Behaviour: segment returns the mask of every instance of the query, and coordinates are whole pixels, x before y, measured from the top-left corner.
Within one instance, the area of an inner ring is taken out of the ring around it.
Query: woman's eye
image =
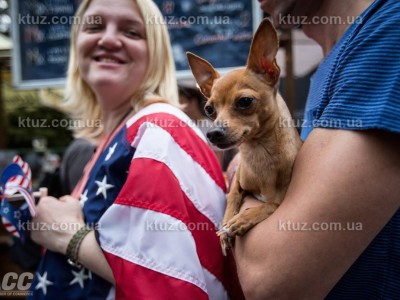
[[[137,39],[141,37],[141,35],[138,31],[132,30],[127,30],[126,32],[127,36],[133,38],[137,38]]]
[[[102,28],[98,25],[85,25],[83,29],[83,31],[91,33],[93,32],[97,32]]]

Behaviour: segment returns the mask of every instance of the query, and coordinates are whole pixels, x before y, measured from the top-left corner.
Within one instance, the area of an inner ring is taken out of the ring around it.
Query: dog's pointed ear
[[[247,63],[247,67],[253,71],[260,74],[265,74],[267,81],[271,83],[271,85],[275,85],[279,79],[280,69],[276,62],[276,57],[279,47],[279,42],[277,33],[274,27],[269,19],[265,18],[260,24],[255,34],[251,44],[250,51]]]
[[[186,52],[189,65],[197,83],[203,95],[209,99],[211,92],[212,85],[213,87],[214,80],[221,76],[219,74],[209,62],[199,57],[192,53]]]

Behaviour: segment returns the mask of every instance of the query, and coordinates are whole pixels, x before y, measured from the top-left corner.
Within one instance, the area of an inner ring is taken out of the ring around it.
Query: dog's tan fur
[[[278,80],[280,71],[275,59],[279,44],[277,34],[269,19],[264,19],[260,25],[253,39],[248,60],[246,67],[229,72],[221,77],[213,67],[205,60],[188,52],[188,61],[194,76],[202,92],[208,99],[205,109],[214,120],[215,131],[209,130],[208,137],[217,147],[224,148],[239,146],[241,160],[231,188],[227,198],[227,206],[221,229],[218,233],[224,254],[231,245],[231,238],[244,234],[255,225],[270,216],[283,200],[290,181],[294,161],[301,144],[299,136],[295,128],[287,125],[291,123],[291,115],[284,101],[277,91]],[[265,202],[261,205],[244,211],[238,215],[244,196],[248,193]]]

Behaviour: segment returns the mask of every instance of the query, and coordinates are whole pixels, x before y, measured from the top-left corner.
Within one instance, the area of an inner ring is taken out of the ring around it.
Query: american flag
[[[12,187],[16,188],[21,187],[27,190],[31,191],[32,189],[32,181],[31,183],[32,177],[31,170],[28,164],[29,163],[24,162],[20,156],[16,155],[13,159],[13,164],[17,165],[20,169],[20,172],[19,172],[15,174],[10,174],[11,176],[10,177],[5,184],[7,189],[6,196],[9,195],[13,195],[13,194],[18,191]]]
[[[25,223],[30,220],[32,216],[36,215],[34,199],[32,192],[31,170],[28,164],[22,160],[21,156],[15,156],[13,159],[13,163],[7,166],[2,173],[0,178],[1,186],[1,205],[0,212],[3,224],[8,232],[19,238],[23,241],[27,233],[25,230]],[[16,207],[6,199],[19,192],[27,202],[20,207]]]
[[[26,224],[31,220],[31,215],[27,204],[25,204],[19,208],[6,201],[3,200],[1,204],[1,214],[2,222],[6,230],[10,233],[16,237],[21,239],[22,242],[24,242],[28,233],[26,230],[27,229]]]
[[[87,223],[94,224],[98,230],[98,240],[113,271],[116,284],[114,288],[103,280],[85,269],[77,270],[68,265],[64,256],[47,251],[32,285],[33,296],[29,299],[57,299],[61,293],[65,299],[129,299],[216,299],[244,299],[240,289],[232,259],[223,256],[216,232],[222,219],[225,207],[225,190],[224,179],[217,160],[200,130],[190,126],[191,120],[178,109],[167,104],[157,103],[143,109],[127,122],[125,126],[113,137],[104,150],[95,160],[88,181],[82,185],[80,197]]]

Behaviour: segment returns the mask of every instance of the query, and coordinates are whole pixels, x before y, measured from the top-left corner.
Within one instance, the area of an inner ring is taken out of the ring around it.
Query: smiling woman
[[[178,102],[176,81],[168,34],[165,25],[150,26],[143,21],[154,15],[162,17],[152,0],[84,0],[76,14],[84,21],[95,17],[102,21],[95,24],[88,22],[74,25],[72,32],[65,105],[76,120],[101,120],[103,127],[74,127],[76,136],[97,141],[97,150],[72,194],[61,198],[42,197],[37,207],[38,215],[32,220],[33,224],[45,224],[53,230],[31,230],[32,239],[48,249],[45,254],[32,284],[32,299],[57,299],[61,293],[64,299],[166,299],[172,298],[181,299],[241,299],[242,295],[233,265],[222,256],[216,232],[224,210],[225,185],[218,161],[199,130],[191,125],[191,119],[173,105]],[[180,230],[149,230],[148,224],[179,224]],[[59,224],[79,224],[78,228],[60,227]],[[96,232],[87,225],[94,225]]]
[[[131,1],[119,1],[110,3],[106,0],[96,0],[87,10],[84,15],[84,19],[91,16],[100,16],[102,22],[98,25],[82,25],[79,30],[76,46],[78,54],[78,61],[79,71],[84,81],[92,87],[102,111],[106,111],[118,107],[125,111],[130,107],[129,97],[134,94],[143,80],[149,60],[144,23],[135,3]]]
[[[169,49],[170,45],[169,37],[165,26],[147,26],[143,21],[154,15],[161,16],[158,9],[152,1],[115,1],[98,0],[94,1],[83,1],[75,15],[82,20],[82,24],[74,24],[71,34],[71,40],[73,45],[70,50],[65,107],[75,119],[98,119],[103,118],[100,106],[109,104],[116,105],[116,98],[124,99],[128,98],[131,105],[136,111],[143,107],[144,103],[149,100],[163,99],[175,105],[178,101],[174,63]],[[94,130],[87,128],[82,128],[74,133],[79,137],[97,138],[103,133],[102,129]],[[97,92],[88,85],[96,82]],[[121,65],[112,64],[110,60],[115,60]],[[109,97],[112,101],[101,101]],[[123,93],[119,98],[116,92]],[[115,89],[109,89],[112,84]],[[97,98],[100,93],[101,100]],[[82,101],[83,95],[86,100]],[[93,18],[97,22],[92,22]]]

